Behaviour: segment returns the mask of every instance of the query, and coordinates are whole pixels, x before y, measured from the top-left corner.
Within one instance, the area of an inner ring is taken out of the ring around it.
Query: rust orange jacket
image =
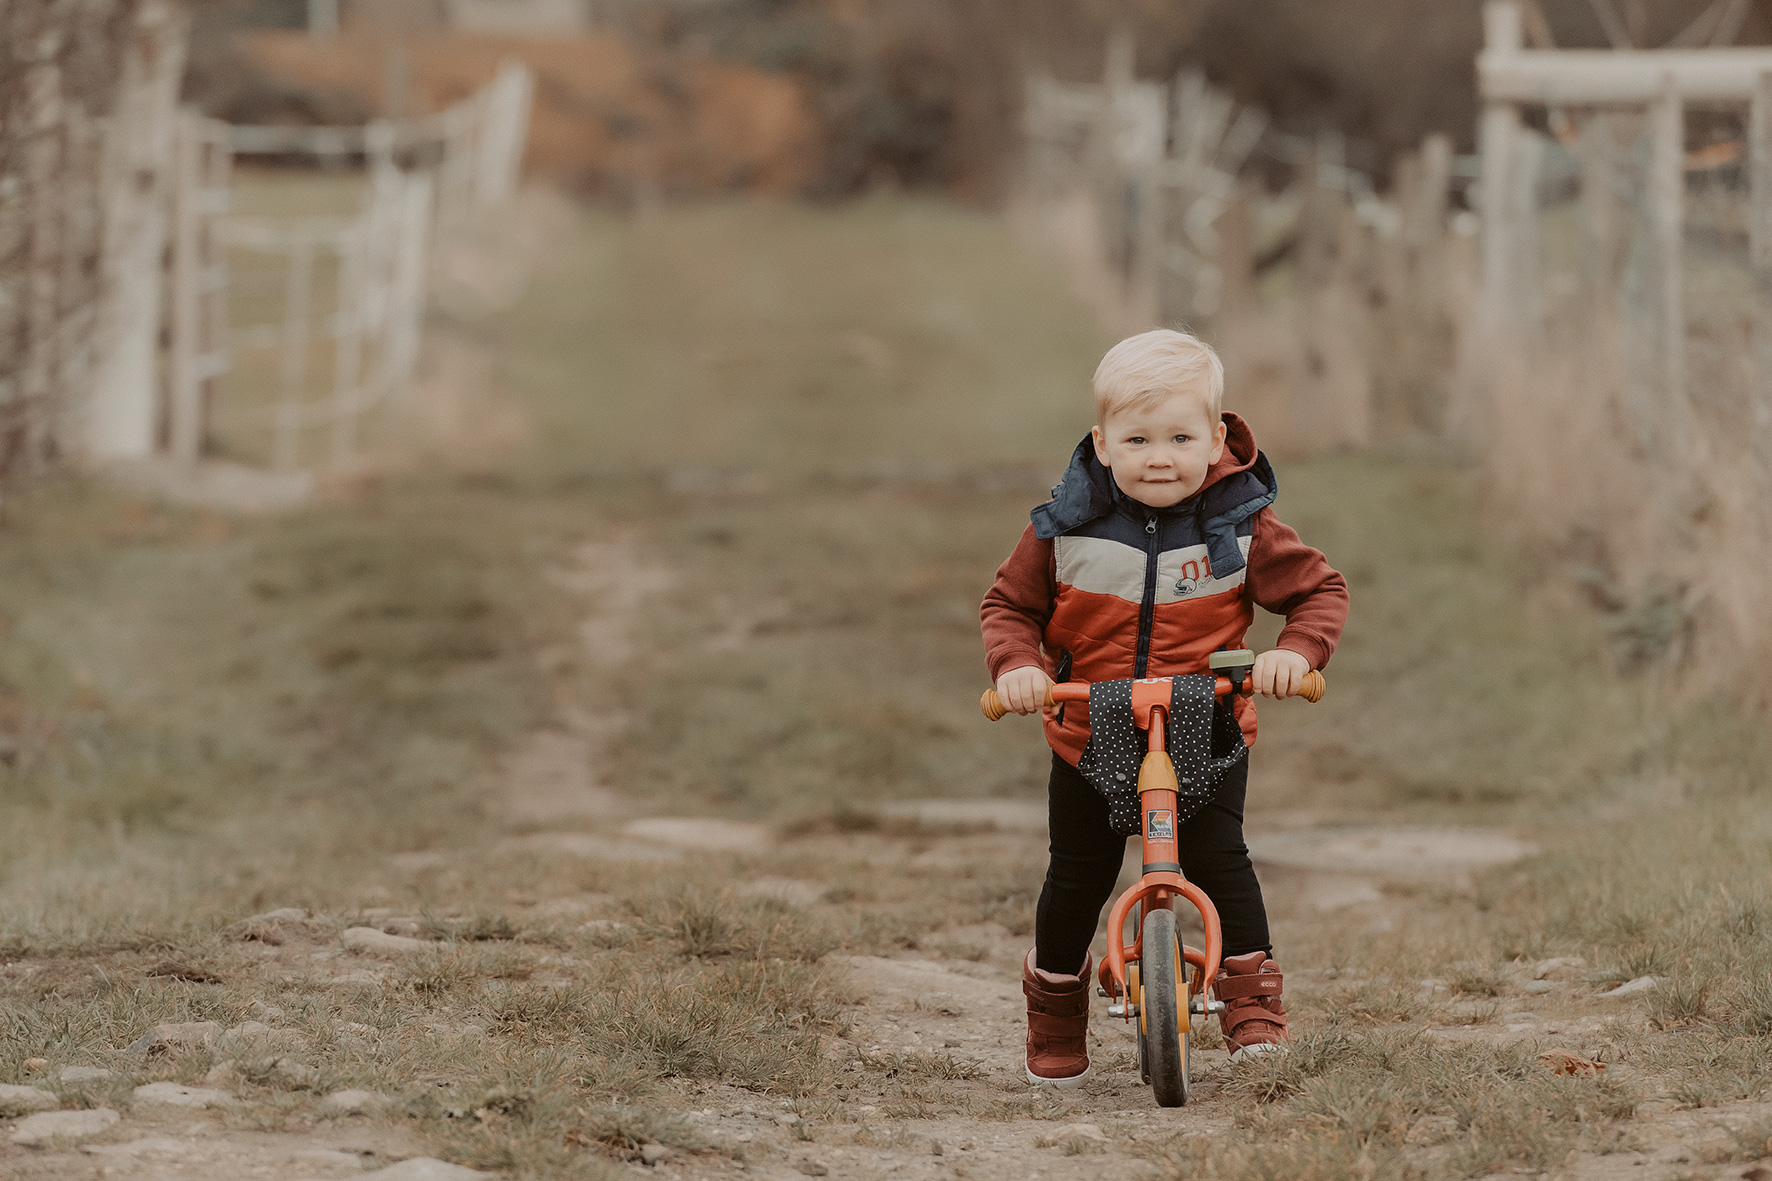
[[[1031,522],[984,598],[980,615],[992,683],[1004,672],[1027,665],[1043,667],[1053,678],[1092,681],[1205,672],[1212,651],[1241,647],[1256,605],[1287,618],[1276,644],[1301,654],[1318,670],[1328,664],[1348,615],[1349,597],[1344,578],[1273,513],[1277,486],[1271,466],[1242,418],[1226,412],[1226,449],[1195,496],[1164,510],[1144,505],[1120,492],[1086,436],[1049,501],[1033,509]],[[1073,703],[1044,724],[1051,747],[1073,765],[1080,758],[1089,736],[1087,706]],[[1247,741],[1256,739],[1254,702],[1239,698],[1235,708]]]

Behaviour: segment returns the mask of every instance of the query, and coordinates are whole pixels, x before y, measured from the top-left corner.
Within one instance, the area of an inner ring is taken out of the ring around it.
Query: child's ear
[[[1227,433],[1227,426],[1221,419],[1215,429],[1213,446],[1210,454],[1209,463],[1217,463],[1224,452]]]
[[[1105,467],[1111,467],[1105,447],[1105,437],[1101,427],[1098,425],[1091,428],[1091,435],[1098,461]]]

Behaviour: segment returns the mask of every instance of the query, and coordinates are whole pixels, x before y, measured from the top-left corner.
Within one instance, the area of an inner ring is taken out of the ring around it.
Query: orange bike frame
[[[1109,912],[1106,953],[1099,972],[1100,983],[1112,998],[1127,996],[1127,962],[1142,957],[1142,916],[1148,908],[1171,908],[1176,895],[1184,898],[1200,912],[1205,932],[1205,950],[1183,947],[1184,958],[1195,970],[1189,989],[1189,999],[1215,977],[1222,954],[1222,936],[1218,911],[1202,891],[1182,876],[1176,834],[1177,782],[1173,764],[1165,748],[1166,713],[1170,703],[1171,681],[1165,678],[1134,681],[1131,698],[1135,723],[1148,734],[1148,752],[1142,763],[1137,783],[1141,816],[1142,874],[1140,882],[1121,895]],[[1124,943],[1126,922],[1136,906],[1139,919],[1131,945]],[[1229,680],[1219,677],[1220,691],[1230,692]]]
[[[1205,950],[1183,947],[1184,959],[1196,970],[1189,985],[1189,1001],[1215,978],[1222,955],[1222,936],[1218,912],[1204,893],[1182,877],[1176,835],[1177,781],[1172,761],[1165,748],[1165,718],[1172,699],[1171,678],[1135,680],[1131,685],[1135,725],[1147,732],[1149,746],[1136,782],[1140,802],[1143,875],[1139,883],[1122,895],[1110,910],[1108,942],[1098,981],[1109,996],[1122,999],[1128,995],[1127,962],[1142,958],[1142,921],[1137,925],[1133,942],[1125,945],[1125,924],[1136,906],[1141,920],[1147,908],[1171,908],[1177,896],[1184,898],[1200,912],[1205,930]],[[1090,686],[1084,682],[1049,683],[1044,699],[1048,708],[1065,702],[1087,702]],[[1215,681],[1215,696],[1253,695],[1253,684],[1244,674],[1236,684],[1221,674]],[[1296,694],[1314,703],[1327,691],[1320,671],[1308,671]],[[993,688],[980,698],[984,714],[994,722],[1009,711]]]

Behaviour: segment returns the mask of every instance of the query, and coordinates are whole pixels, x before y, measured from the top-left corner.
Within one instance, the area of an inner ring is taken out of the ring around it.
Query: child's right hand
[[[1044,705],[1046,692],[1052,681],[1043,668],[1036,666],[1026,666],[1003,672],[996,684],[997,694],[1003,705],[1013,712],[1024,715],[1040,711]]]

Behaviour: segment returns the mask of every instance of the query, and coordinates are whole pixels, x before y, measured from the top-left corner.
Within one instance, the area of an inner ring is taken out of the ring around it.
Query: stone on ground
[[[367,954],[387,956],[401,956],[439,947],[439,943],[405,936],[391,935],[372,927],[353,927],[345,931],[341,938],[347,948]]]
[[[1088,1141],[1102,1143],[1107,1143],[1109,1139],[1098,1124],[1086,1123],[1074,1123],[1057,1126],[1042,1134],[1038,1139],[1038,1145],[1044,1147],[1061,1146],[1078,1141]]]
[[[881,803],[877,808],[878,813],[889,817],[914,820],[927,825],[987,825],[1000,831],[1046,832],[1049,820],[1047,804],[1043,801],[992,799],[964,800],[931,799]]]
[[[300,934],[308,924],[309,912],[300,908],[281,908],[239,920],[223,930],[223,937],[243,941],[256,941],[275,946],[285,943],[291,936]]]
[[[59,1105],[58,1097],[37,1087],[0,1084],[0,1115],[14,1115],[53,1109]]]
[[[348,1089],[332,1093],[324,1098],[318,1106],[323,1114],[338,1115],[367,1114],[382,1107],[388,1102],[385,1097],[374,1092],[357,1089]]]
[[[1427,878],[1453,876],[1522,859],[1537,852],[1536,845],[1493,830],[1447,827],[1380,827],[1376,826],[1294,831],[1249,837],[1251,856],[1258,863],[1305,870],[1378,874],[1398,877]]]
[[[275,1085],[286,1090],[298,1090],[311,1089],[317,1086],[321,1076],[319,1070],[298,1060],[285,1056],[277,1059],[272,1065],[269,1072],[270,1081]]]
[[[1602,998],[1608,999],[1636,995],[1654,990],[1664,982],[1662,978],[1651,976],[1640,976],[1598,995]]]
[[[203,1080],[206,1086],[215,1089],[228,1090],[242,1086],[246,1080],[235,1059],[228,1059],[214,1065],[205,1075]]]
[[[377,1181],[469,1181],[476,1178],[491,1178],[492,1174],[471,1169],[432,1158],[423,1157],[409,1159],[375,1173]]]
[[[196,1048],[207,1048],[215,1045],[221,1033],[221,1026],[212,1020],[203,1022],[165,1023],[154,1026],[126,1048],[129,1053],[164,1053]]]
[[[505,852],[528,853],[557,853],[594,861],[625,862],[653,862],[675,860],[682,856],[682,849],[662,847],[612,839],[580,832],[542,832],[500,841],[498,848]]]
[[[652,817],[630,821],[623,831],[629,836],[679,848],[709,851],[754,851],[768,847],[774,838],[769,826],[757,823],[707,818]]]
[[[661,1144],[646,1144],[641,1147],[641,1159],[643,1164],[647,1166],[654,1166],[667,1159],[672,1155],[671,1149]]]
[[[156,1082],[136,1087],[133,1093],[134,1100],[138,1102],[197,1108],[224,1107],[237,1103],[235,1097],[221,1090],[188,1086],[171,1082]]]
[[[810,906],[820,901],[826,891],[826,887],[813,882],[777,877],[763,877],[740,883],[735,887],[735,892],[741,896],[769,899],[793,906]]]
[[[70,1066],[62,1069],[55,1077],[62,1083],[77,1083],[102,1081],[110,1078],[113,1073],[106,1069],[88,1066]]]
[[[84,1110],[43,1112],[29,1116],[15,1126],[10,1137],[13,1143],[28,1147],[43,1147],[59,1140],[69,1141],[83,1139],[103,1133],[118,1122],[121,1118],[118,1112],[107,1107]]]

